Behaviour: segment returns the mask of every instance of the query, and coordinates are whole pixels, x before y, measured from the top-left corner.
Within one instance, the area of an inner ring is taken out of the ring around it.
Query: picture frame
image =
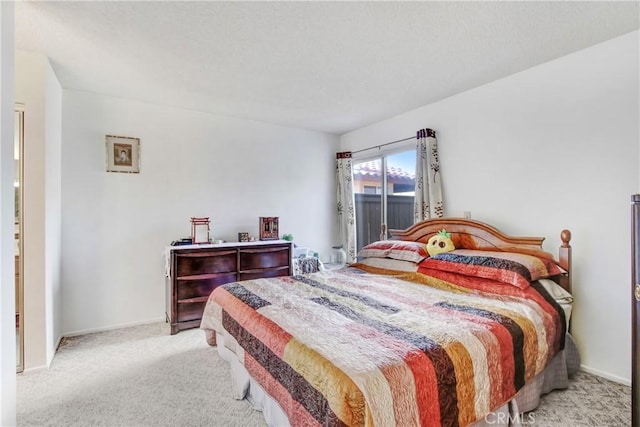
[[[210,217],[191,217],[192,240],[192,244],[201,244],[210,243]]]
[[[260,221],[259,230],[259,240],[275,240],[279,238],[279,217],[259,217],[259,223]]]
[[[249,240],[249,233],[247,232],[239,232],[238,235],[238,241],[241,242],[248,242]]]
[[[105,135],[106,157],[106,172],[136,173],[140,172],[140,138],[109,135]]]

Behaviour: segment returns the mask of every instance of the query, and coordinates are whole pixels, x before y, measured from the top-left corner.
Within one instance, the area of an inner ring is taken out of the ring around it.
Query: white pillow
[[[358,262],[358,263],[377,268],[396,271],[407,272],[416,272],[418,267],[416,263],[411,261],[400,260],[388,258],[367,258]]]
[[[539,282],[562,308],[565,313],[566,323],[568,328],[571,315],[572,311],[572,304],[574,300],[573,296],[569,293],[563,288],[552,280],[548,279],[538,279]]]

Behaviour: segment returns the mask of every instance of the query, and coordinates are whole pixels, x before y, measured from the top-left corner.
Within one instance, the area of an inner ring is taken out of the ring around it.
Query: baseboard
[[[50,368],[50,367],[62,341],[63,337],[61,334],[60,336],[58,336],[56,343],[54,346],[53,352],[49,358],[48,356],[47,364],[46,368]]]
[[[26,375],[49,369],[48,366],[44,365],[42,366],[41,366],[29,368],[24,369],[23,371],[17,374],[18,375]]]
[[[102,332],[112,330],[160,322],[165,322],[166,318],[164,317],[155,319],[151,319],[144,321],[122,324],[101,328],[83,330],[61,334],[57,340],[52,357],[46,361],[46,365],[38,366],[24,369],[20,374],[29,374],[40,371],[49,369],[62,341],[66,337],[70,337],[82,335],[90,333]]]
[[[588,373],[610,380],[627,386],[631,386],[631,381],[628,379],[616,376],[609,373],[594,369],[584,365],[580,365],[580,369]]]
[[[64,337],[72,337],[91,333],[102,332],[124,328],[137,326],[166,321],[165,316],[153,319],[149,319],[144,321],[134,322],[92,329],[81,330],[64,333],[61,335]]]
[[[54,355],[56,351],[57,352],[64,337],[63,335],[60,335],[57,340],[56,347],[55,345]]]
[[[44,365],[27,368],[23,369],[24,370],[17,375],[24,374],[29,374],[49,369],[54,359],[60,344],[64,336],[59,336],[56,345],[54,346],[54,350],[50,357],[47,356],[46,364]]]

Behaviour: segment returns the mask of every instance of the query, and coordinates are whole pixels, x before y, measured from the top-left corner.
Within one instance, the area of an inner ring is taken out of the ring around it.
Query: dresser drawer
[[[216,251],[202,252],[182,253],[177,255],[176,264],[176,277],[192,276],[201,274],[222,273],[232,272],[236,271],[236,250],[228,250],[226,251]]]
[[[178,279],[177,284],[177,299],[178,301],[186,299],[208,296],[217,286],[236,281],[237,277],[236,273],[232,271],[232,273],[209,275],[205,278],[193,280],[182,280]]]
[[[177,302],[177,322],[185,322],[190,321],[197,320],[201,319],[203,314],[206,303],[206,301],[199,301],[195,302]]]
[[[288,276],[289,274],[289,266],[285,266],[283,267],[272,268],[266,269],[253,270],[242,272],[240,274],[240,280],[248,280],[253,279],[273,277]]]
[[[291,254],[289,246],[281,246],[283,247],[269,248],[263,248],[245,249],[240,251],[240,270],[252,270],[256,269],[289,266]]]

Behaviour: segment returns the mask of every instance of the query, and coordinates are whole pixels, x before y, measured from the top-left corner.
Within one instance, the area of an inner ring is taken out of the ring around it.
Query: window
[[[355,159],[353,168],[354,180],[353,184],[356,213],[357,250],[374,241],[381,239],[381,227],[384,223],[388,229],[405,229],[413,224],[413,211],[415,180],[415,150],[409,150],[359,162]]]
[[[381,194],[381,188],[380,186],[376,186],[364,185],[364,189],[363,193],[366,194]]]

